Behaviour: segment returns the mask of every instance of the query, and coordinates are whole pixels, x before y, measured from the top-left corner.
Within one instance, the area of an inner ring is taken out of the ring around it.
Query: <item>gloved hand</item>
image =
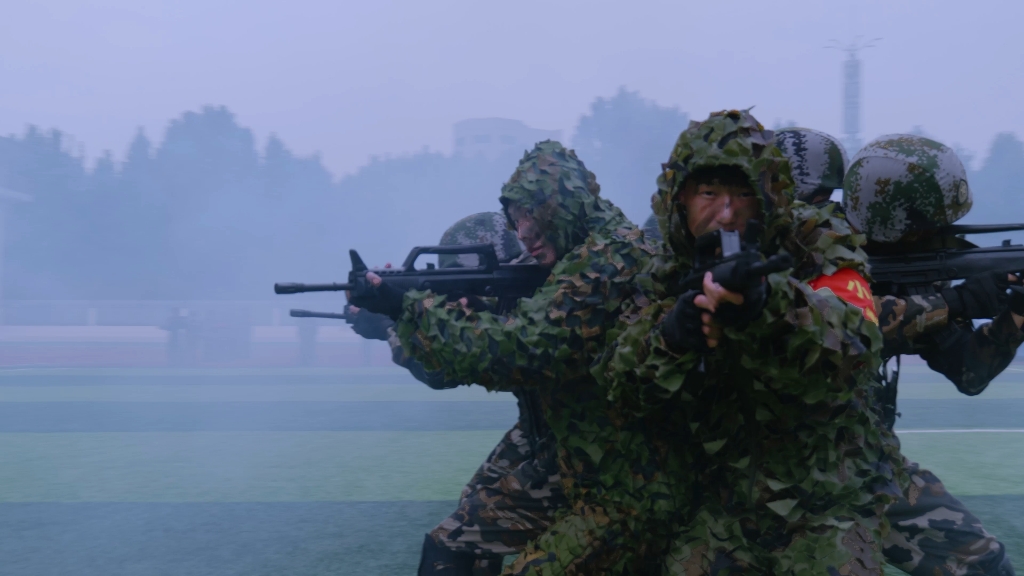
[[[678,351],[692,350],[705,352],[709,350],[703,328],[702,316],[703,310],[694,305],[694,299],[703,292],[696,290],[689,290],[681,295],[673,307],[661,321],[661,332],[666,342],[671,349]]]
[[[988,272],[969,277],[960,285],[942,289],[941,294],[947,304],[950,316],[955,318],[970,319],[989,319],[994,317],[1007,305],[1009,297],[1006,292],[1009,285],[1009,280],[1005,272]]]
[[[733,327],[742,329],[759,317],[766,304],[769,292],[768,282],[762,282],[743,293],[743,303],[738,305],[728,302],[723,302],[715,313],[715,317],[721,325]]]
[[[394,325],[393,321],[385,315],[377,314],[364,310],[350,310],[351,318],[347,322],[356,334],[366,339],[388,341],[388,328]]]
[[[1010,292],[1009,299],[1009,308],[1011,312],[1019,316],[1024,316],[1024,287],[1016,285],[1011,285],[1009,288]]]
[[[349,295],[349,302],[353,305],[371,312],[384,315],[393,320],[397,320],[403,312],[403,301],[404,293],[382,281],[374,275],[379,283],[375,287],[370,277],[357,278]]]

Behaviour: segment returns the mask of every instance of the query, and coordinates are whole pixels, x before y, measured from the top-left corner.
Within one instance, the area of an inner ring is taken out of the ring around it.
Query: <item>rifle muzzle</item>
[[[314,284],[288,283],[275,283],[274,288],[275,294],[291,294],[311,292],[336,291],[347,291],[353,289],[353,285],[346,283]]]

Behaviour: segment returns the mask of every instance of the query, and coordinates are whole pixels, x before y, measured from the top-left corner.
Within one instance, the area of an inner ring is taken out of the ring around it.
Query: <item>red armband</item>
[[[815,291],[828,290],[843,301],[861,310],[865,318],[878,325],[878,319],[873,296],[868,283],[858,272],[850,268],[843,268],[829,276],[823,274],[807,283]]]

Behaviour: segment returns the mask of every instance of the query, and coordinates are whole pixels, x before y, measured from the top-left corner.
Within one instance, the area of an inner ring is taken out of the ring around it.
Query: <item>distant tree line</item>
[[[225,107],[207,107],[172,120],[158,144],[139,130],[121,163],[106,152],[90,170],[62,133],[30,127],[21,136],[0,137],[0,186],[33,196],[32,202],[11,206],[6,221],[3,297],[9,299],[271,299],[274,281],[322,281],[342,279],[349,269],[347,250],[356,247],[370,265],[401,261],[411,246],[436,242],[449,224],[470,213],[497,209],[500,186],[512,174],[521,153],[490,160],[425,152],[393,158],[372,160],[354,174],[336,181],[317,156],[298,157],[275,135],[259,150],[252,132],[240,125]],[[689,119],[685,113],[647,100],[622,88],[614,97],[596,99],[579,121],[570,145],[596,174],[604,192],[636,221],[646,218],[659,167]],[[979,170],[969,175],[976,197],[971,222],[993,222],[1015,218],[1021,203],[1015,187],[1024,180],[1024,145],[1013,134],[998,134]]]

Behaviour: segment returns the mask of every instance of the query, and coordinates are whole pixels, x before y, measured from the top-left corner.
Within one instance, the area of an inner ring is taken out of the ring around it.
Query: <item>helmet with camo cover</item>
[[[856,154],[844,180],[843,208],[850,223],[870,240],[880,242],[894,242],[910,234],[929,231],[955,222],[968,213],[973,201],[963,164],[952,149],[938,142],[924,137],[904,134],[894,134],[880,137],[872,141]]]
[[[834,190],[842,188],[844,175],[849,163],[845,149],[838,139],[822,132],[805,128],[789,128],[775,133],[775,144],[789,160],[793,182],[795,199],[810,203],[819,199],[827,199]]]
[[[523,252],[523,247],[514,233],[507,228],[505,215],[497,212],[482,212],[465,217],[451,226],[442,236],[439,244],[443,246],[489,243],[494,246],[499,262],[511,261]],[[478,257],[474,254],[465,254],[461,255],[439,255],[438,264],[440,268],[459,267],[478,267]]]

